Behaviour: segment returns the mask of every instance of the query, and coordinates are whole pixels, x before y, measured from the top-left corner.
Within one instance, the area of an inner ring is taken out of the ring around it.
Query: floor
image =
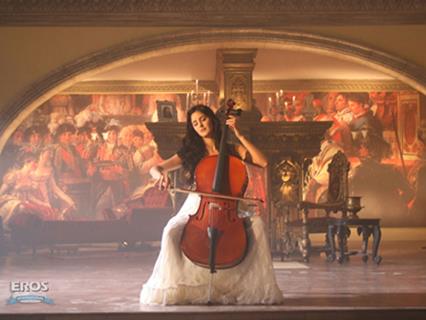
[[[325,257],[320,255],[314,256],[308,264],[303,263],[296,257],[290,260],[282,262],[277,258],[274,262],[276,277],[285,299],[285,304],[277,306],[183,306],[149,307],[139,305],[138,296],[142,284],[149,276],[158,253],[158,247],[146,248],[135,251],[116,251],[116,245],[101,245],[79,248],[77,252],[73,252],[74,247],[68,246],[53,254],[48,249],[40,249],[34,257],[29,250],[19,255],[12,253],[5,257],[0,257],[0,319],[22,319],[26,318],[41,319],[71,319],[71,315],[83,314],[77,319],[105,319],[105,314],[109,314],[108,319],[157,319],[165,319],[172,315],[177,319],[199,318],[208,319],[220,318],[245,319],[278,319],[286,315],[287,319],[324,319],[338,311],[345,315],[341,319],[350,319],[352,315],[374,315],[397,319],[411,314],[411,319],[426,319],[426,242],[410,241],[389,241],[383,240],[380,253],[384,260],[378,266],[371,261],[363,263],[360,256],[354,256],[345,264],[326,262]],[[11,281],[29,282],[33,281],[47,281],[49,290],[46,294],[55,304],[35,303],[6,304],[10,296]],[[354,248],[360,246],[356,241],[349,245]]]

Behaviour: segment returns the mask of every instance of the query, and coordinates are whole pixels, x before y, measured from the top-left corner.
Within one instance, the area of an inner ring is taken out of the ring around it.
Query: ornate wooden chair
[[[302,229],[302,237],[300,247],[304,261],[308,261],[311,253],[311,242],[309,236],[310,233],[326,233],[325,245],[320,249],[326,252],[327,255],[331,260],[333,256],[332,249],[331,240],[328,235],[328,227],[334,218],[329,214],[334,213],[341,212],[342,216],[346,216],[348,211],[347,205],[348,193],[348,173],[350,168],[350,164],[343,152],[339,151],[333,156],[328,168],[329,178],[328,188],[326,196],[326,201],[317,203],[316,202],[302,201],[298,205],[301,215],[300,221]],[[326,215],[318,217],[309,217],[309,212],[314,209],[324,211]]]
[[[342,263],[348,260],[350,255],[360,253],[363,257],[365,263],[368,259],[367,248],[370,235],[373,235],[373,242],[372,253],[373,259],[378,265],[382,259],[378,254],[378,250],[381,238],[380,223],[380,219],[373,219],[359,218],[356,213],[362,208],[360,204],[360,197],[350,197],[348,190],[348,176],[350,164],[343,152],[339,151],[333,156],[328,168],[329,178],[329,182],[326,201],[318,203],[306,201],[301,201],[298,206],[301,213],[302,239],[300,245],[301,250],[304,261],[309,261],[312,248],[309,234],[314,233],[325,233],[325,244],[319,249],[325,251],[328,261],[334,261],[336,258],[336,250],[335,239],[337,234],[339,255],[337,260]],[[357,251],[349,252],[347,246],[347,240],[351,233],[349,227],[357,227],[358,234],[362,236],[362,246],[361,251]],[[324,216],[318,217],[309,217],[309,211],[314,209],[321,210],[325,212]],[[331,213],[341,213],[332,216]]]

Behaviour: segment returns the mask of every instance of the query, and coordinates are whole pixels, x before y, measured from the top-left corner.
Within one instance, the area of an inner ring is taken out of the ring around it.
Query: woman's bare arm
[[[156,180],[156,185],[157,183],[161,191],[165,189],[169,186],[170,182],[168,176],[168,172],[174,170],[178,169],[182,165],[182,161],[180,157],[176,154],[171,157],[161,162],[157,165],[152,167],[149,172],[150,172],[151,176]]]
[[[268,164],[268,162],[266,158],[262,152],[256,147],[246,138],[243,136],[238,137],[238,138],[242,145],[238,146],[237,147],[237,151],[240,155],[242,159],[246,159],[246,153],[248,152],[252,158],[252,162],[257,165],[262,167],[266,167]]]
[[[237,125],[237,121],[235,117],[231,116],[227,121],[226,120],[227,125],[233,129],[235,135],[239,140],[242,145],[237,147],[237,151],[243,159],[246,157],[246,152],[248,152],[251,156],[253,163],[262,167],[266,167],[268,164],[267,158],[265,156],[254,144],[241,134]]]

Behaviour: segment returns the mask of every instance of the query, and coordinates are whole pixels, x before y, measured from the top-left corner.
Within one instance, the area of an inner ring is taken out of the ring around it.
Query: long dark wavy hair
[[[191,119],[192,114],[198,111],[202,113],[210,119],[212,124],[214,138],[216,146],[219,150],[219,146],[221,137],[221,125],[219,120],[208,106],[199,104],[190,108],[187,113],[187,121],[186,123],[187,127],[186,134],[183,140],[182,146],[177,154],[182,159],[183,171],[184,177],[187,183],[191,184],[194,180],[194,172],[197,165],[200,160],[207,155],[207,150],[203,140],[198,134],[193,127]]]

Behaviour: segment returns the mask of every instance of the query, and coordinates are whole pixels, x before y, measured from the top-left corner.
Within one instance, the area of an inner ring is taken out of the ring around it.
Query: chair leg
[[[334,225],[330,224],[329,223],[327,230],[327,236],[326,234],[327,242],[327,250],[326,248],[327,261],[332,262],[336,259],[336,249],[335,240],[336,228]]]
[[[302,236],[301,249],[302,257],[304,262],[309,262],[309,260],[311,252],[311,245],[309,237],[308,223],[307,218],[308,214],[307,210],[303,210],[302,215],[302,220],[303,224],[302,227]]]

